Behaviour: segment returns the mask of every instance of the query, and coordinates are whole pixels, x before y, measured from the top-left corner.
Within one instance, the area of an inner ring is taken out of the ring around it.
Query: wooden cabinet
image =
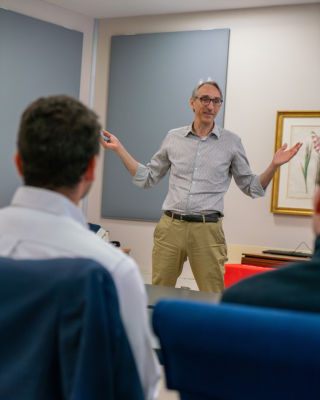
[[[259,253],[243,253],[242,255],[241,264],[257,266],[275,268],[284,266],[294,262],[309,261],[309,258],[282,256],[269,254]]]

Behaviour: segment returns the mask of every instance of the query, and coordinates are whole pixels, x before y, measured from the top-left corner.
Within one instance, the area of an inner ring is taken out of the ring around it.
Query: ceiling
[[[301,4],[320,3],[320,0],[42,0],[42,1],[98,19],[103,18],[126,17],[135,16],[165,14],[206,11],[225,10],[258,7],[278,6],[285,5]]]

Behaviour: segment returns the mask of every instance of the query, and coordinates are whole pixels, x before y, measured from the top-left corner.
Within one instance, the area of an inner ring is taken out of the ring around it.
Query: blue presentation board
[[[16,150],[17,132],[21,113],[29,103],[42,96],[58,94],[66,94],[79,99],[83,38],[83,33],[0,8],[0,137],[1,141],[0,152],[0,207],[8,205],[16,188],[21,184],[21,180],[18,176],[13,161],[13,157]]]
[[[225,98],[227,74],[229,35],[229,29],[196,31],[113,36],[111,43],[107,120],[107,130],[118,138],[131,155],[139,162],[146,165],[157,151],[169,130],[192,123],[194,115],[189,105],[192,90],[200,80],[210,77],[219,83]],[[155,188],[145,190],[132,184],[132,177],[116,154],[106,150],[104,162],[102,204],[101,211],[102,218],[155,221],[159,220],[162,214],[162,204],[167,194],[169,173]],[[223,126],[225,101],[216,120],[217,125]]]

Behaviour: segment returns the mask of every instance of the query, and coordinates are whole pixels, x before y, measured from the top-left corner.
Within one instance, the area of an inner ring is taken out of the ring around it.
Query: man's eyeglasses
[[[222,99],[218,98],[216,98],[212,99],[207,97],[203,97],[199,98],[200,97],[195,97],[196,99],[198,98],[203,106],[208,106],[212,101],[213,106],[218,107],[220,107],[223,101]]]

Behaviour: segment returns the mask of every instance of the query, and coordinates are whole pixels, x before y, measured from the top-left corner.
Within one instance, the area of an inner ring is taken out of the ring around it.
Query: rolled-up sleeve
[[[241,190],[245,194],[253,198],[257,198],[265,196],[267,188],[263,189],[260,179],[261,175],[256,175],[252,173],[244,148],[242,144],[241,139],[235,143],[235,153],[231,165],[231,172],[237,185]]]
[[[166,174],[169,169],[171,164],[167,153],[169,137],[167,136],[162,143],[160,148],[158,152],[153,156],[150,163],[145,166],[139,163],[137,171],[133,179],[133,183],[138,186],[144,188],[151,188],[158,184],[161,180]]]

